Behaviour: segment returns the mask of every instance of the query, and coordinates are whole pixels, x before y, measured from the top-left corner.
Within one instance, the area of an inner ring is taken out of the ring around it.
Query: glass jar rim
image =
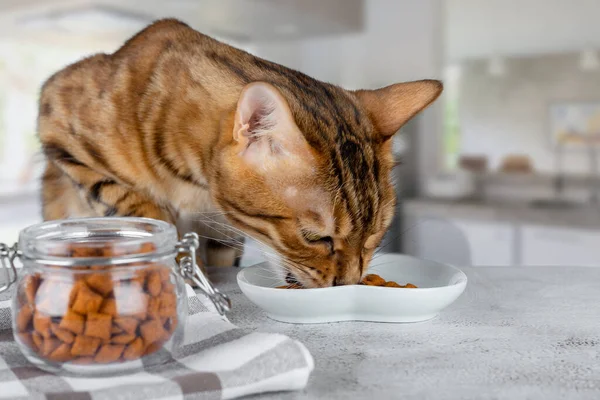
[[[78,218],[49,221],[30,226],[21,231],[19,237],[19,248],[22,258],[30,262],[54,266],[118,265],[172,257],[176,254],[177,232],[175,226],[166,222],[149,218],[129,217],[92,217],[88,218]],[[126,255],[77,257],[56,255],[56,250],[66,245],[84,242],[91,247],[105,247],[108,242],[113,246],[123,249]],[[154,251],[150,252],[135,252],[145,243],[152,243]]]

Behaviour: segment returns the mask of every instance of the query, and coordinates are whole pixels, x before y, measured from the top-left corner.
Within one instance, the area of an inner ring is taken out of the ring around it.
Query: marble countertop
[[[461,218],[523,224],[541,225],[587,229],[600,230],[600,207],[594,207],[590,205],[565,209],[537,208],[523,202],[504,202],[457,200],[456,201],[419,198],[406,200],[402,203],[404,213],[409,216],[417,216],[451,218]]]
[[[283,333],[304,343],[314,356],[316,365],[307,388],[301,392],[268,394],[251,397],[269,399],[440,399],[600,399],[600,268],[540,267],[524,268],[502,267],[463,268],[469,279],[467,289],[459,299],[434,320],[416,324],[391,324],[350,322],[314,325],[297,325],[281,323],[268,319],[265,313],[246,299],[235,282],[236,268],[210,269],[211,280],[232,297],[233,309],[228,318],[241,328],[258,331]]]

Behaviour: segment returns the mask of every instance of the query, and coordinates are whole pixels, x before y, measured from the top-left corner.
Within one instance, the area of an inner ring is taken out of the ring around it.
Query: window
[[[461,73],[460,66],[451,66],[446,69],[444,80],[445,85],[444,106],[444,132],[443,137],[444,167],[447,169],[454,169],[457,167],[460,150],[461,130],[459,111],[459,97],[460,79]]]
[[[17,240],[19,231],[25,227],[41,221],[38,181],[44,165],[40,152],[36,131],[39,91],[42,84],[48,77],[65,66],[92,53],[111,50],[117,47],[107,43],[88,42],[79,38],[76,46],[66,40],[47,40],[41,36],[33,40],[0,40],[0,106],[0,242],[11,243]]]
[[[38,177],[43,167],[39,153],[39,144],[36,133],[39,91],[42,84],[51,75],[65,66],[99,50],[93,42],[90,46],[71,46],[67,43],[53,43],[49,45],[43,41],[2,40],[0,44],[0,85],[3,89],[0,93],[0,196],[19,194],[36,190]]]

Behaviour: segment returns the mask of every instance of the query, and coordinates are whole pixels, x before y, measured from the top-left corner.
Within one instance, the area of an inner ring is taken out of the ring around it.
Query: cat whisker
[[[240,235],[248,237],[255,241],[255,242],[273,250],[272,248],[265,243],[240,229],[228,224],[227,224],[217,221],[212,220],[213,223],[219,226],[226,227],[224,228],[238,233],[240,234]],[[214,229],[218,231],[216,228],[212,228]]]
[[[187,214],[193,215],[196,214],[209,215],[207,214],[215,215],[219,215],[230,214],[233,212],[221,210],[213,210],[211,211],[192,211]]]
[[[311,268],[299,262],[293,261],[281,256],[270,246],[258,239],[231,225],[215,220],[205,213],[201,216],[204,218],[198,218],[197,220],[206,224],[212,229],[218,233],[226,237],[228,239],[221,239],[211,238],[231,247],[238,249],[243,248],[242,243],[223,230],[237,233],[250,238],[260,245],[256,247],[272,266],[276,267],[285,272],[290,272],[295,275],[299,272],[304,273],[311,281],[316,282],[315,278],[308,272],[303,269],[309,269]],[[233,246],[229,240],[240,247],[237,248]],[[271,249],[271,252],[264,249]]]
[[[255,275],[262,278],[266,279],[271,280],[274,282],[280,282],[281,280],[281,279],[275,276],[273,276],[273,274],[266,275],[262,274],[259,272],[255,272]],[[267,272],[266,270],[265,272]]]
[[[387,265],[395,263],[393,262],[383,262],[385,263],[381,263],[370,266],[367,270],[368,271],[374,270],[378,268]]]
[[[228,247],[232,248],[236,250],[243,250],[245,246],[243,243],[233,243],[233,244],[226,239],[217,239],[204,235],[199,235],[199,237],[212,239],[217,241]],[[280,261],[277,254],[273,254],[259,247],[256,247],[257,250],[261,252],[261,254],[272,261]],[[284,266],[279,266],[282,267]]]

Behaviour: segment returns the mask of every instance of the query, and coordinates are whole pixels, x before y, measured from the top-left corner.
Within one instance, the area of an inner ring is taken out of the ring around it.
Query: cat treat
[[[15,327],[19,340],[40,358],[54,362],[71,362],[80,364],[111,363],[134,360],[157,351],[170,339],[177,325],[177,299],[175,286],[170,279],[170,267],[158,264],[132,266],[129,272],[126,267],[97,266],[77,267],[77,273],[65,275],[37,273],[26,277],[26,281],[18,295],[18,306]],[[68,255],[80,257],[98,256],[111,257],[117,253],[108,248],[78,246],[67,249]],[[145,245],[138,253],[152,252],[154,247]]]
[[[387,281],[376,274],[369,274],[364,277],[361,281],[360,285],[375,286],[391,287],[398,288],[416,288],[418,287],[408,282],[406,285],[401,285],[393,281]]]
[[[375,273],[367,275],[361,280],[360,285],[373,286],[389,287],[398,288],[416,288],[418,287],[408,282],[406,285],[401,285],[393,281],[387,281]],[[276,287],[278,289],[304,289],[299,283],[295,283]]]

